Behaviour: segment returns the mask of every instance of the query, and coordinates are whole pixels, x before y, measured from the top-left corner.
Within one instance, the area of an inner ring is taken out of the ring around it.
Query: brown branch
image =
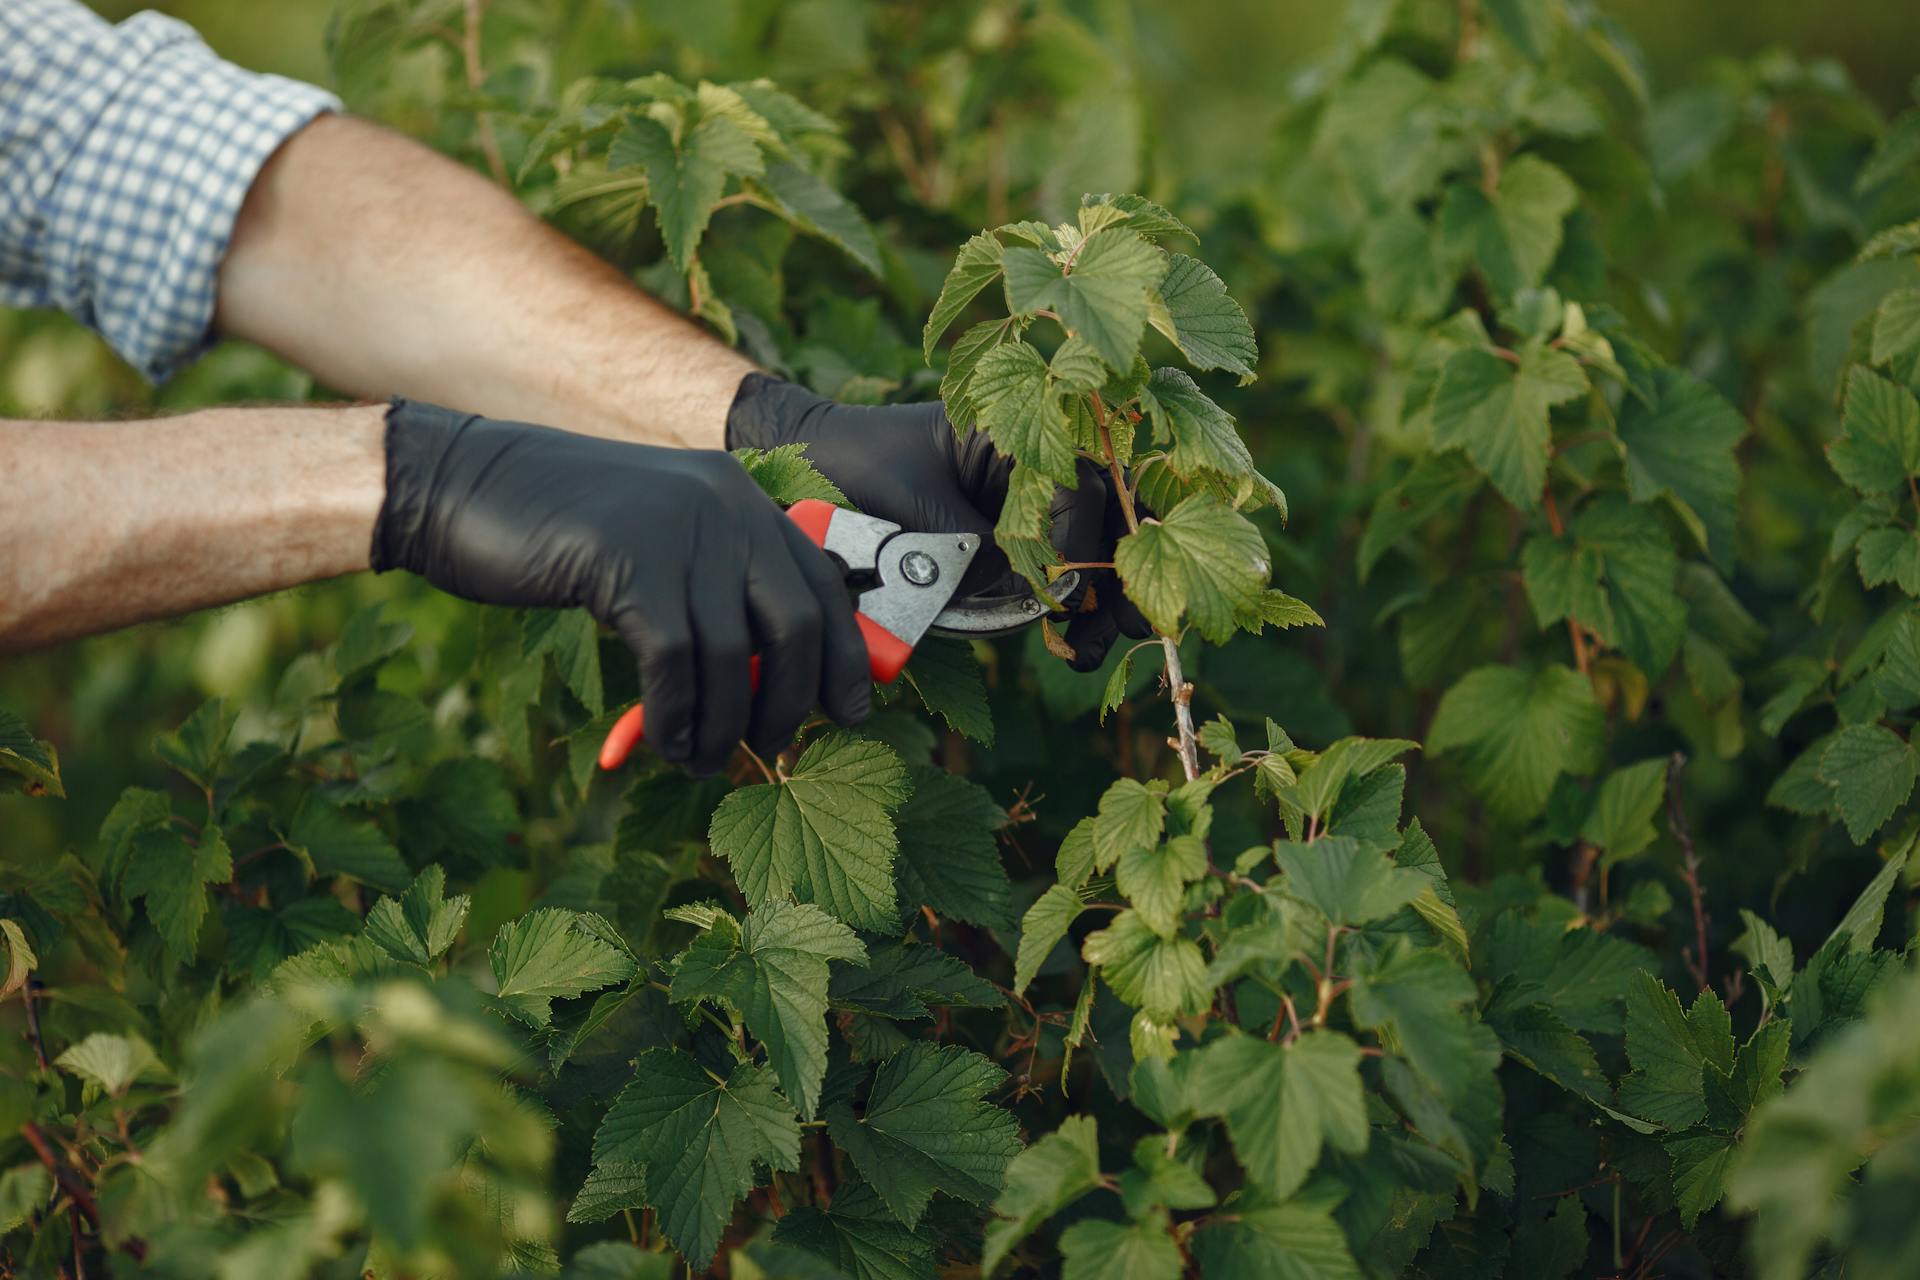
[[[483,89],[485,78],[480,41],[487,0],[465,0],[465,22],[461,37],[461,50],[468,87],[477,95]],[[477,131],[481,148],[494,181],[503,188],[510,186],[499,144],[489,113],[476,108]]]
[[[1680,775],[1688,759],[1683,752],[1675,751],[1669,760],[1667,774],[1668,825],[1683,854],[1683,875],[1689,890],[1695,933],[1693,956],[1683,946],[1682,955],[1690,976],[1694,978],[1701,991],[1710,987],[1707,941],[1708,917],[1704,908],[1704,896],[1698,873],[1700,865],[1690,831],[1680,791]]]

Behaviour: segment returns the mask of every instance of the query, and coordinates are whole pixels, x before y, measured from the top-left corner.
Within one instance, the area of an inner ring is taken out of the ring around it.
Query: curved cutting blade
[[[982,638],[1003,635],[1018,631],[1042,619],[1051,611],[1047,602],[1029,591],[1003,596],[974,596],[951,601],[934,620],[930,630],[932,634],[963,638]],[[1080,573],[1070,569],[1050,584],[1050,593],[1057,599],[1066,600],[1080,588]]]

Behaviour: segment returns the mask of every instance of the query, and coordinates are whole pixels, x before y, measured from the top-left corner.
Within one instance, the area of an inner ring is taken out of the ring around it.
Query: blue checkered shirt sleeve
[[[211,344],[218,271],[245,195],[261,168],[285,139],[320,113],[339,108],[338,101],[318,88],[274,76],[250,73],[222,61],[184,23],[150,12],[111,26],[74,0],[0,0],[0,307],[59,306],[94,329],[151,381],[161,382]]]

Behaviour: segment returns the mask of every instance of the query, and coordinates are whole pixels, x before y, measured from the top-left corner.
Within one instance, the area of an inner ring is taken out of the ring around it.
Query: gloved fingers
[[[1068,663],[1072,670],[1083,673],[1094,671],[1103,664],[1118,632],[1112,611],[1106,607],[1098,607],[1091,612],[1074,614],[1068,624],[1065,636],[1066,642],[1074,651],[1074,656]],[[1095,586],[1096,594],[1103,606],[1109,582],[1105,575]]]
[[[839,723],[850,726],[864,721],[871,711],[872,681],[868,655],[843,578],[831,559],[789,520],[779,521],[801,583],[817,605],[820,618],[819,702],[829,716]]]
[[[1076,472],[1077,486],[1070,489],[1063,486],[1056,490],[1051,508],[1053,546],[1065,561],[1076,563],[1107,561],[1112,557],[1112,542],[1106,536],[1108,511],[1113,508],[1111,481],[1105,469],[1089,459],[1077,459]]]
[[[1120,632],[1133,640],[1144,639],[1152,634],[1151,626],[1135,605],[1125,595],[1116,571],[1107,582],[1101,583],[1100,600],[1102,610],[1110,614]],[[1118,541],[1129,533],[1119,495],[1111,494],[1105,514],[1100,559],[1114,559]],[[1150,518],[1153,514],[1149,506],[1135,501],[1135,519]]]
[[[646,738],[660,757],[672,763],[686,763],[694,749],[693,729],[697,688],[694,637],[689,618],[689,607],[683,586],[653,586],[650,598],[628,600],[608,620],[636,656],[646,717]]]
[[[754,702],[751,672],[753,637],[748,618],[745,556],[740,556],[727,563],[705,563],[699,568],[704,580],[689,593],[689,615],[693,630],[697,688],[692,754],[686,765],[697,777],[719,773],[747,733]]]
[[[746,574],[746,609],[760,660],[758,693],[754,697],[745,738],[751,748],[761,755],[775,754],[787,745],[817,699],[820,683],[824,606],[799,569],[785,538],[770,525],[763,531]],[[791,523],[774,516],[779,524]]]

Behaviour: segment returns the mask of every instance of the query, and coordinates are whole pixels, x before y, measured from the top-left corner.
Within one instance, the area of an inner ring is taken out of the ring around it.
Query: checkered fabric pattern
[[[74,0],[0,0],[0,307],[59,306],[102,334],[119,354],[157,384],[210,345],[218,271],[245,195],[262,166],[285,139],[321,112],[338,109],[339,101],[317,88],[281,78],[249,73],[220,60],[181,22],[149,12],[111,26]]]

